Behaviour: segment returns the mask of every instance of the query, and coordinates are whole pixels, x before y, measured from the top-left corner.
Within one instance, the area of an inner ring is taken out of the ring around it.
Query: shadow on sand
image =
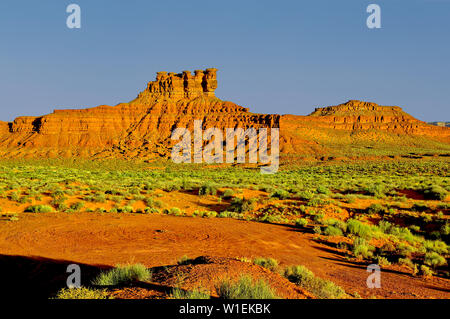
[[[71,264],[79,264],[81,271],[81,284],[86,285],[103,270],[111,267],[103,265],[88,265],[66,260],[57,260],[35,256],[28,257],[11,255],[0,255],[1,283],[2,290],[1,295],[10,298],[21,298],[46,299],[54,297],[58,290],[65,287],[67,278],[72,273],[67,273],[67,266]]]

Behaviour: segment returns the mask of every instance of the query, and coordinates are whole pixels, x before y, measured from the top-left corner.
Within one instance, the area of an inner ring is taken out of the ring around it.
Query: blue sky
[[[17,116],[47,114],[58,108],[82,108],[105,104],[114,105],[132,100],[154,78],[157,71],[177,72],[210,67],[219,68],[217,96],[250,108],[252,112],[307,115],[316,107],[338,104],[353,99],[372,101],[384,105],[397,105],[422,121],[450,120],[450,0],[329,1],[317,0],[306,1],[226,0],[155,1],[151,0],[108,1],[102,0],[51,0],[41,1],[1,0],[0,5],[0,120],[11,121]],[[66,28],[66,8],[71,2],[80,5],[82,12],[82,28],[78,30]],[[381,5],[382,29],[368,29],[366,25],[366,8],[371,2]]]

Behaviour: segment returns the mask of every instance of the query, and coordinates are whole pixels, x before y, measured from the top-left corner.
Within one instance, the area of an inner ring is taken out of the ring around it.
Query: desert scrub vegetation
[[[120,285],[129,284],[135,281],[146,281],[151,280],[152,275],[151,271],[141,264],[134,264],[130,265],[118,265],[114,268],[110,270],[103,272],[95,278],[92,282],[93,285],[98,286],[115,286]]]
[[[257,265],[261,266],[272,271],[276,271],[278,267],[278,261],[272,258],[268,258],[258,257],[256,258],[254,258],[253,263]]]
[[[7,212],[3,213],[0,212],[0,221],[8,221],[12,222],[20,220],[19,219],[18,214],[16,213]]]
[[[46,213],[53,212],[53,208],[51,206],[45,205],[30,205],[32,206],[28,206],[25,210],[25,212],[38,213]]]
[[[111,299],[106,289],[95,289],[84,287],[78,288],[63,288],[57,292],[55,299]]]
[[[303,266],[299,265],[300,266],[291,266],[286,268],[284,272],[284,276],[290,281],[294,283],[315,295],[317,298],[324,299],[337,299],[342,298],[346,296],[344,289],[343,289],[332,282],[315,276],[310,270]]]
[[[207,293],[204,289],[198,288],[196,288],[192,290],[184,290],[180,288],[177,287],[172,290],[170,297],[174,299],[209,299],[211,298],[210,293]]]
[[[220,298],[225,299],[277,299],[278,297],[273,289],[267,282],[262,279],[257,280],[253,279],[250,275],[243,275],[236,281],[229,279],[222,279],[216,286],[216,290]]]

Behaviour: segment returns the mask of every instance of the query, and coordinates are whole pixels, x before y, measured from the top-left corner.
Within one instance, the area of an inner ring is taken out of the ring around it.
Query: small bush
[[[94,195],[85,197],[84,200],[88,201],[89,202],[105,203],[106,202],[106,198],[104,194],[96,194]]]
[[[430,268],[424,265],[421,265],[420,267],[420,271],[419,273],[420,275],[425,277],[429,277],[433,276],[434,273],[433,272]]]
[[[371,257],[372,257],[374,248],[366,243],[366,242],[363,238],[357,237],[354,241],[352,249],[352,251],[355,257],[360,258],[367,259]]]
[[[97,278],[93,280],[92,284],[98,286],[115,286],[124,284],[128,284],[134,281],[141,281],[150,280],[152,275],[150,271],[142,264],[135,264],[131,265],[123,265],[125,266],[118,265],[114,268],[106,272],[101,273]]]
[[[408,258],[400,258],[399,257],[398,262],[400,265],[404,265],[412,269],[414,269],[414,265],[415,266],[412,260]]]
[[[313,193],[309,191],[301,191],[296,194],[301,200],[308,201],[310,200],[315,196],[314,193]]]
[[[435,252],[429,252],[431,253],[426,253],[424,260],[424,263],[434,268],[440,266],[445,265],[446,263],[446,259],[442,256]]]
[[[367,209],[367,213],[372,214],[376,214],[385,213],[386,211],[385,207],[379,204],[371,204]]]
[[[204,292],[204,291],[199,289],[195,289],[191,291],[186,291],[179,288],[174,288],[171,294],[171,298],[176,299],[210,299],[211,297],[209,293]]]
[[[234,198],[231,203],[230,206],[230,210],[235,212],[244,213],[250,211],[254,209],[254,202],[250,200],[238,198]]]
[[[51,206],[45,205],[31,205],[33,206],[28,206],[25,210],[25,212],[40,213],[48,213],[53,211],[53,209]]]
[[[260,258],[255,258],[253,261],[254,264],[261,266],[268,269],[272,271],[275,271],[278,267],[278,261],[272,258],[266,258],[258,257]]]
[[[214,186],[210,184],[205,184],[200,187],[198,194],[201,195],[216,195],[217,193],[217,188]]]
[[[322,185],[319,185],[316,190],[316,191],[318,194],[322,194],[329,195],[331,192],[328,188]]]
[[[391,264],[386,257],[380,256],[376,256],[375,258],[375,262],[380,266],[387,266],[391,265]]]
[[[268,283],[261,279],[256,281],[251,277],[247,275],[243,275],[237,282],[234,282],[229,279],[222,280],[216,287],[217,292],[220,298],[227,299],[273,299],[278,298],[276,294],[273,290]]]
[[[70,209],[76,212],[81,210],[84,206],[84,203],[82,202],[77,202],[75,203],[74,203],[70,205]]]
[[[223,198],[225,199],[229,199],[233,197],[234,195],[234,191],[231,189],[226,189],[223,194]]]
[[[299,218],[301,219],[297,219],[295,222],[295,224],[297,227],[301,227],[303,228],[307,226],[308,224],[308,220],[304,218]]]
[[[324,299],[334,299],[341,298],[345,295],[345,291],[343,289],[332,282],[321,278],[316,277],[310,270],[305,267],[300,265],[301,266],[292,266],[285,269],[284,275],[288,280],[309,291],[319,298]]]
[[[354,219],[349,219],[347,222],[347,231],[354,235],[368,239],[371,238],[372,234],[371,233],[372,231],[370,226],[359,221]]]
[[[104,289],[93,289],[82,287],[78,288],[71,288],[73,289],[65,288],[59,290],[56,296],[56,299],[110,299],[106,290]]]
[[[289,198],[289,192],[286,191],[281,189],[277,189],[277,190],[272,193],[271,193],[270,197],[274,198],[278,198],[282,200]]]
[[[134,212],[134,208],[132,206],[126,205],[128,206],[125,206],[119,209],[121,210],[118,210],[122,213],[132,213]]]
[[[336,227],[332,226],[327,226],[324,231],[323,234],[327,236],[342,236],[343,234],[342,230]]]

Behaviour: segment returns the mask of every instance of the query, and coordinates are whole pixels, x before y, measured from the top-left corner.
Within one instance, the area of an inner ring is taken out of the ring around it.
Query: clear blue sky
[[[361,99],[385,105],[398,105],[420,120],[450,120],[450,0],[395,0],[383,1],[333,0],[287,1],[245,0],[209,1],[97,0],[49,0],[43,1],[1,0],[0,8],[0,120],[9,121],[18,116],[47,114],[58,108],[80,108],[131,101],[161,70],[176,72],[211,67],[219,68],[217,96],[250,108],[252,112],[307,115],[316,107],[339,104],[350,99]],[[382,11],[382,29],[371,30],[366,27],[366,6],[371,3],[380,4]],[[74,31],[66,27],[66,6],[71,3],[79,4],[82,10],[82,28]]]

